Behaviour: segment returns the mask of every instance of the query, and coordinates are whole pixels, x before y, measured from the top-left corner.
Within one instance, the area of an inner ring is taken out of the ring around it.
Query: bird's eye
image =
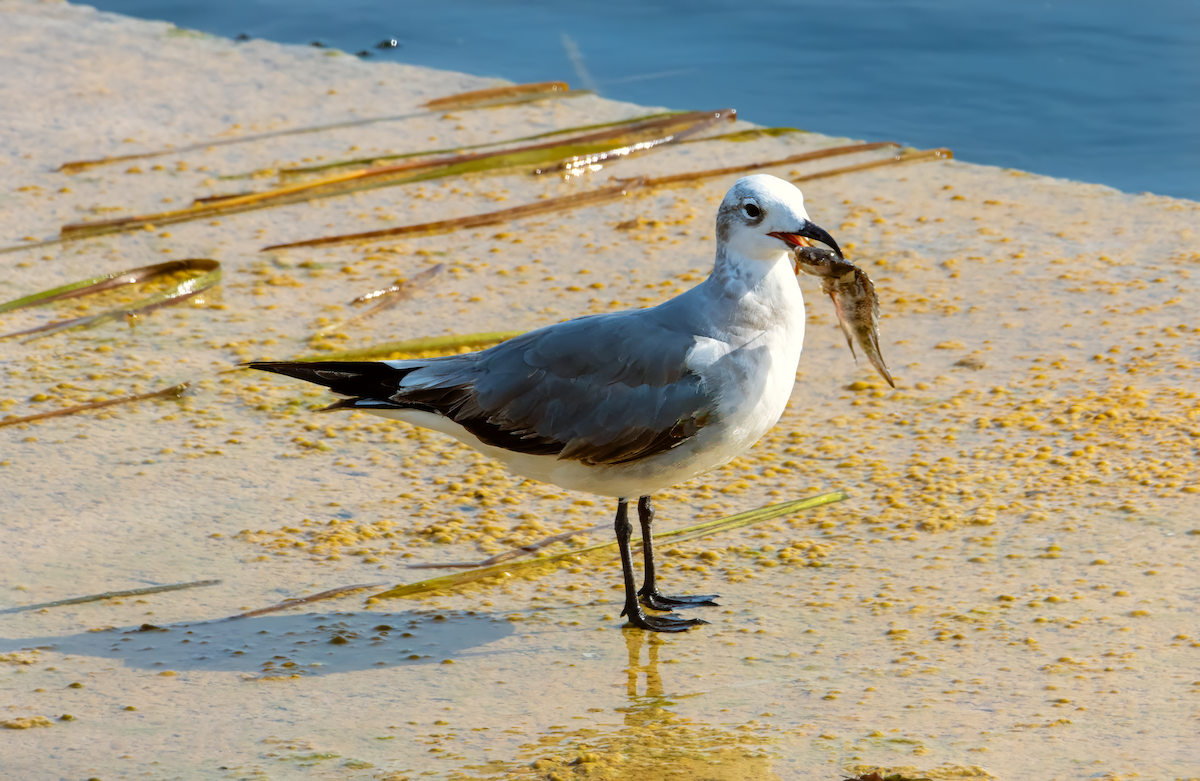
[[[760,207],[753,203],[745,203],[743,206],[743,210],[747,217],[754,219],[758,218],[761,214],[761,210]]]

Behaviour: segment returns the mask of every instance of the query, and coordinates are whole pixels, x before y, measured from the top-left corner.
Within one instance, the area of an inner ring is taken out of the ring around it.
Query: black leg
[[[665,632],[681,632],[693,626],[708,623],[698,619],[681,620],[668,617],[649,616],[645,614],[639,601],[635,583],[630,543],[632,527],[628,517],[628,501],[620,498],[614,526],[620,550],[624,579],[626,599],[622,616],[627,616],[630,624],[645,630]]]
[[[651,529],[654,515],[654,511],[650,496],[641,496],[638,503],[638,510],[643,542],[644,566],[644,585],[638,593],[642,603],[652,609],[670,611],[677,607],[718,606],[715,600],[718,595],[697,595],[667,596],[660,593],[657,588]]]

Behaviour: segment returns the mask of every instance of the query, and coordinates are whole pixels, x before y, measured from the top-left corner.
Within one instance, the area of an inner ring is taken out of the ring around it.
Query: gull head
[[[727,193],[718,211],[716,229],[719,246],[726,252],[746,259],[772,262],[802,243],[802,238],[816,240],[826,245],[842,258],[842,253],[836,242],[826,231],[812,223],[806,212],[802,192],[791,183],[771,175],[759,174],[739,179]]]

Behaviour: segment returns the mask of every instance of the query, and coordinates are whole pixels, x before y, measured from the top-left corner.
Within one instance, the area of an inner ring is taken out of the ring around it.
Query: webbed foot
[[[639,609],[628,616],[628,624],[648,631],[677,633],[686,631],[692,627],[709,623],[700,619],[678,619],[667,616],[657,616],[647,615]]]
[[[639,594],[639,598],[642,604],[651,609],[665,611],[671,611],[677,608],[720,606],[715,600],[720,595],[682,595],[672,596],[664,595],[655,591],[647,591],[643,589]]]

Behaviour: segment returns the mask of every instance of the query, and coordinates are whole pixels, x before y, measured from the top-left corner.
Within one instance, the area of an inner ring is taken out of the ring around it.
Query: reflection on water
[[[621,726],[609,733],[590,728],[545,735],[522,749],[522,758],[528,763],[505,768],[503,773],[492,778],[558,781],[585,777],[635,781],[654,781],[703,779],[709,781],[777,780],[778,776],[772,771],[770,757],[763,747],[766,740],[747,724],[730,730],[704,724],[697,724],[669,710],[675,698],[666,691],[659,669],[659,650],[666,640],[638,629],[623,629],[628,652],[627,677],[628,705],[614,709],[623,715]],[[643,647],[647,658],[642,664]]]

